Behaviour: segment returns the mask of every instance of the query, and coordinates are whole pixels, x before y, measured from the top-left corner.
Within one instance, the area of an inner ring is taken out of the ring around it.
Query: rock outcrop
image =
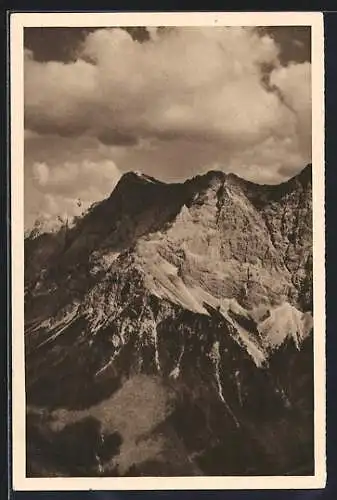
[[[109,198],[94,206],[71,228],[63,227],[57,233],[36,235],[26,239],[25,269],[26,369],[30,474],[100,475],[225,475],[313,473],[312,238],[311,165],[297,176],[278,186],[256,185],[230,174],[213,171],[180,184],[166,184],[136,172],[125,173]],[[55,451],[66,428],[94,418],[94,436],[87,462],[78,469],[75,458],[66,468]],[[142,394],[138,413],[134,414],[130,385]],[[127,429],[128,419],[138,420],[139,433],[123,429],[121,414]],[[43,465],[36,459],[36,440],[41,441],[45,459]],[[116,443],[113,454],[105,452],[104,442]],[[153,402],[146,390],[153,391]]]

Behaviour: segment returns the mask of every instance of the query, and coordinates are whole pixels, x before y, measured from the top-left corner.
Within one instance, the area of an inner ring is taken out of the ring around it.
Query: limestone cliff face
[[[302,307],[307,310],[312,310],[312,191],[312,176],[311,165],[308,165],[299,175],[284,184],[266,189],[265,195],[258,200],[252,194],[248,195],[260,210],[269,230],[273,244],[283,260],[284,264],[291,274],[291,280],[295,288],[290,297]]]
[[[96,475],[137,474],[167,474],[172,466],[173,474],[248,474],[285,473],[298,467],[310,474],[313,462],[312,439],[312,280],[311,169],[309,165],[298,176],[279,186],[260,186],[221,172],[211,172],[179,184],[165,184],[138,173],[126,173],[108,199],[95,206],[70,229],[64,228],[51,236],[47,234],[26,239],[26,353],[27,399],[29,408],[48,409],[49,420],[40,425],[49,436],[44,445],[50,450],[61,436],[52,432],[52,421],[80,422],[88,415],[97,422],[98,435],[105,439],[118,428],[118,412],[130,411],[132,404],[126,396],[128,384],[156,383],[165,396],[165,409],[160,419],[154,409],[152,427],[138,437],[137,443],[121,431],[123,443],[115,458],[98,459],[101,442],[92,445],[95,453],[83,470]],[[103,422],[101,406],[111,407],[111,426]],[[226,455],[228,438],[237,450],[237,457]],[[122,400],[120,411],[110,402]],[[288,377],[284,378],[284,363],[289,366]],[[145,439],[144,450],[138,443]],[[69,470],[78,470],[73,462]],[[148,404],[140,412],[148,412]],[[189,421],[196,422],[189,430]]]

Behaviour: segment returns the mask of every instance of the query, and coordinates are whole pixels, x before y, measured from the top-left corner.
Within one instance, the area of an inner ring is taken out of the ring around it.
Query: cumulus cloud
[[[311,65],[308,63],[297,64],[293,63],[285,67],[279,67],[272,72],[270,78],[271,83],[277,87],[284,97],[284,101],[293,111],[295,117],[296,135],[298,139],[301,150],[304,156],[311,154],[311,143],[312,119],[311,112],[312,108],[311,87]]]
[[[275,184],[280,183],[300,169],[304,167],[303,158],[297,146],[296,141],[289,137],[285,137],[282,139],[270,136],[265,140],[241,152],[236,152],[231,156],[230,166],[233,171],[245,178],[253,182],[269,184]],[[286,163],[284,160],[286,156]]]
[[[150,41],[141,44],[133,40],[125,30],[113,29],[98,30],[88,35],[75,62],[66,64],[59,62],[38,63],[28,54],[25,67],[26,124],[28,128],[42,132],[54,132],[65,135],[87,134],[101,137],[103,142],[113,144],[132,144],[142,137],[157,137],[170,139],[183,136],[200,140],[219,140],[232,147],[242,147],[264,139],[272,133],[279,133],[291,120],[288,109],[280,103],[278,96],[272,92],[267,92],[261,83],[261,67],[267,65],[278,66],[278,47],[268,35],[261,36],[250,28],[231,27],[227,28],[188,28],[165,31],[161,35],[151,36]],[[296,79],[292,87],[287,84],[281,73],[274,76],[274,85],[286,85],[290,94],[299,92]]]
[[[149,40],[142,43],[133,39],[127,31],[119,29],[99,29],[88,34],[78,50],[76,60],[65,63],[60,61],[38,62],[31,51],[25,52],[25,112],[27,168],[31,170],[35,192],[75,200],[80,195],[92,200],[103,193],[106,177],[113,176],[112,158],[121,170],[139,169],[164,180],[182,179],[216,165],[258,182],[279,182],[286,171],[290,173],[303,167],[311,159],[311,65],[307,63],[282,65],[278,46],[273,38],[252,28],[174,28],[149,31]],[[67,143],[67,152],[61,147]],[[53,212],[52,203],[46,203]],[[62,203],[57,197],[57,206]]]
[[[51,166],[46,163],[38,162],[34,163],[32,169],[32,179],[35,195],[38,196],[38,203],[36,209],[35,217],[38,218],[42,215],[44,219],[52,223],[59,218],[63,220],[68,220],[75,216],[80,214],[94,202],[101,200],[110,194],[120,177],[120,173],[113,161],[108,160],[97,163],[85,160],[81,163],[66,162],[57,166]]]

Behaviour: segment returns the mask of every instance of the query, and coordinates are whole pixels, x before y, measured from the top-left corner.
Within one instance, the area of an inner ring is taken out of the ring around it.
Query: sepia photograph
[[[20,131],[12,139],[12,204],[19,203],[13,210],[13,239],[18,265],[13,273],[19,284],[13,291],[15,324],[13,328],[13,437],[21,446],[13,458],[22,479],[44,489],[70,489],[98,488],[124,489],[183,488],[226,488],[228,478],[235,489],[264,477],[269,487],[287,487],[293,477],[303,487],[324,486],[324,335],[324,185],[323,64],[314,49],[324,46],[321,16],[294,13],[293,20],[274,12],[268,18],[231,16],[185,15],[166,14],[129,16],[125,14],[121,23],[102,14],[95,25],[95,14],[71,24],[71,16],[54,14],[54,24],[26,13],[15,29],[20,70],[13,66],[11,86],[17,85],[14,122]]]

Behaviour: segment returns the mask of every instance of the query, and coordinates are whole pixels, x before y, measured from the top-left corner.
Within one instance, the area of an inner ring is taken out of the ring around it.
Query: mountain
[[[71,227],[64,226],[52,233],[32,234],[25,239],[25,325],[27,424],[27,473],[32,476],[107,475],[248,475],[313,474],[313,466],[312,186],[310,164],[300,174],[280,185],[259,185],[216,170],[181,183],[167,184],[135,171],[125,174],[107,199],[95,205]]]

